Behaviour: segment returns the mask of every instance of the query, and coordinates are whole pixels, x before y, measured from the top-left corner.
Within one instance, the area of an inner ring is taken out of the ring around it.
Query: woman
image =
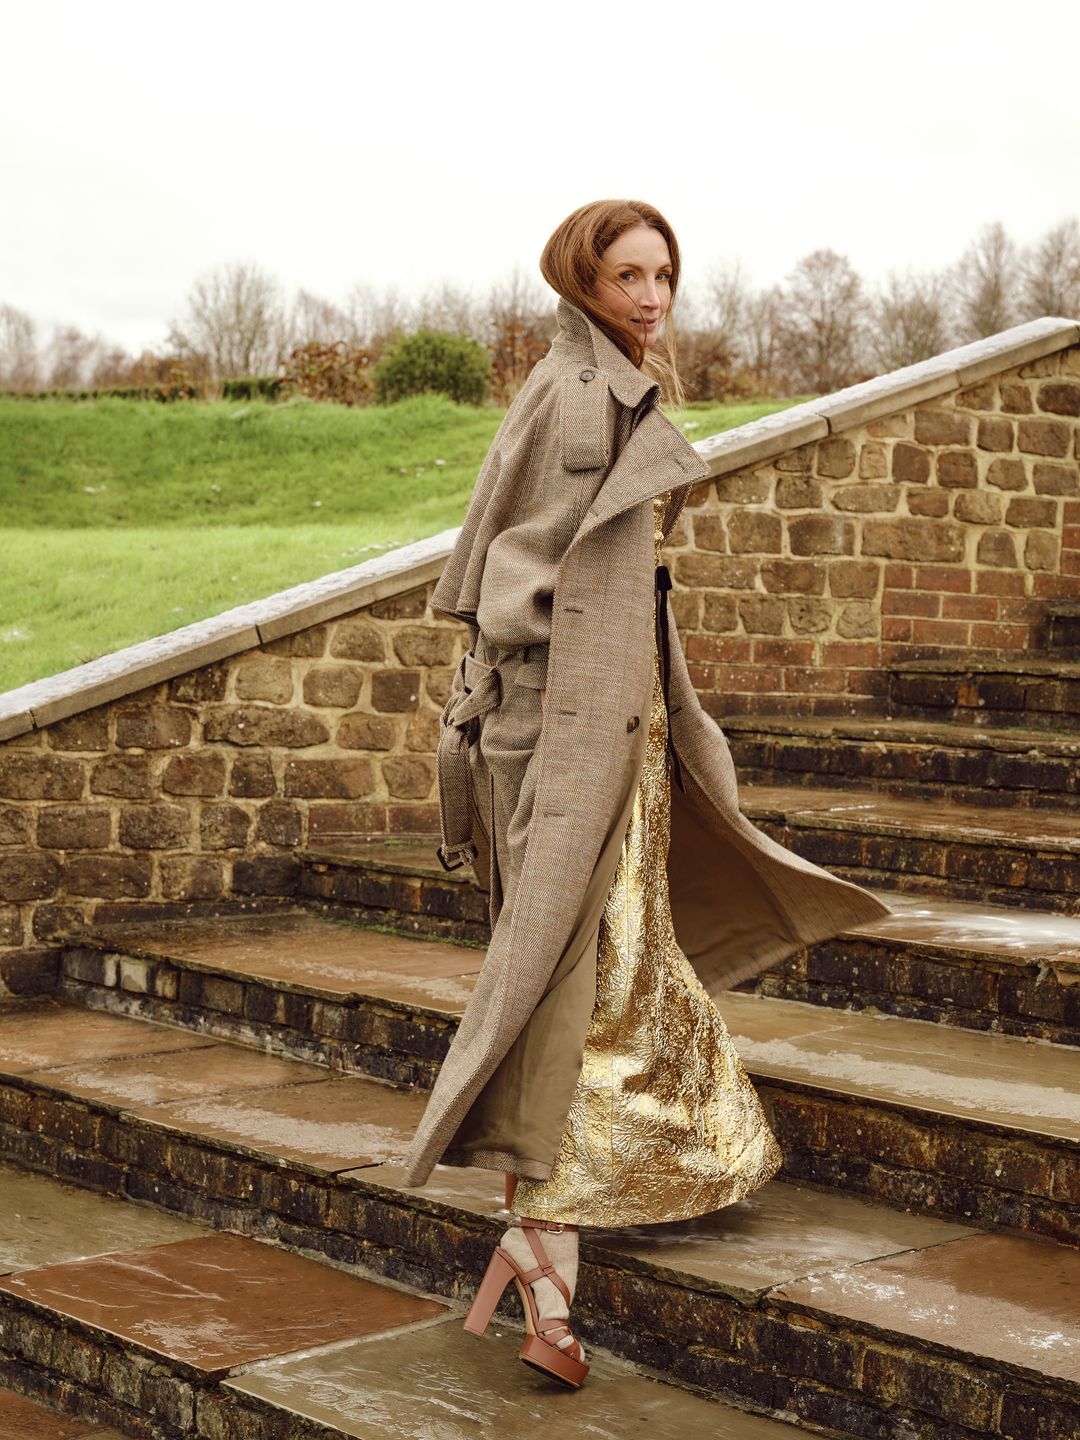
[[[522,1360],[576,1387],[588,1369],[567,1323],[576,1280],[578,1224],[623,1225],[688,1218],[734,1202],[776,1175],[783,1156],[711,996],[806,945],[890,913],[875,897],[778,845],[742,816],[727,742],[694,693],[665,594],[670,582],[659,551],[705,463],[658,407],[661,380],[670,401],[681,403],[670,310],[679,281],[679,250],[671,228],[655,208],[637,201],[600,201],[576,209],[552,234],[541,257],[541,274],[559,294],[557,336],[509,409],[481,470],[458,540],[432,596],[432,607],[466,622],[470,639],[444,710],[438,757],[444,866],[470,862],[489,897],[492,937],[482,970],[409,1152],[407,1180],[423,1185],[436,1161],[504,1171],[519,1213],[496,1249],[465,1324],[481,1334],[508,1282],[515,1281],[526,1315]]]

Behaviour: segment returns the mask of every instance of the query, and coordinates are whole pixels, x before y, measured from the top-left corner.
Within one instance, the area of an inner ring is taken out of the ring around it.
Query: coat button
[[[595,376],[595,371],[590,368],[585,368],[580,373],[579,378],[584,382],[591,381]]]
[[[635,715],[628,719],[627,724],[627,732],[633,732],[639,726],[639,716]]]

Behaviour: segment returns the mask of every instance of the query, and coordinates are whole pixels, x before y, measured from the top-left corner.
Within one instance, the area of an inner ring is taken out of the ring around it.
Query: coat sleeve
[[[476,613],[478,626],[493,645],[509,649],[532,644],[546,644],[550,637],[554,586],[560,562],[615,460],[625,410],[611,393],[599,370],[584,382],[577,371],[552,387],[539,414],[529,447],[524,447],[515,477],[515,505],[508,523],[488,539]]]

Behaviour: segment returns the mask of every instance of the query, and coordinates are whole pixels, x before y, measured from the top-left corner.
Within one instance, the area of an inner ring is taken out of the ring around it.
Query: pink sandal
[[[496,1246],[464,1323],[464,1329],[471,1334],[483,1336],[508,1283],[513,1280],[521,1298],[527,1332],[519,1357],[525,1363],[573,1388],[580,1387],[590,1368],[584,1361],[584,1352],[579,1342],[560,1348],[556,1341],[573,1333],[561,1319],[542,1325],[531,1283],[545,1276],[561,1292],[569,1308],[571,1301],[569,1289],[552,1264],[535,1231],[544,1230],[559,1232],[576,1229],[574,1225],[521,1218],[520,1223],[537,1261],[535,1268],[523,1272],[515,1258],[500,1246]]]

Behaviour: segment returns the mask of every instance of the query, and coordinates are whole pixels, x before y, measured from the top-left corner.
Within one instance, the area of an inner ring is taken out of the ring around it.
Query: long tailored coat
[[[492,933],[484,964],[405,1158],[407,1184],[423,1185],[437,1162],[505,1169],[543,1179],[549,1176],[562,1123],[550,1130],[549,1154],[531,1154],[512,1137],[480,1154],[461,1143],[475,1114],[553,993],[572,994],[557,970],[587,894],[604,893],[618,859],[617,831],[639,779],[651,701],[655,639],[653,498],[671,490],[662,528],[666,539],[695,481],[708,475],[708,465],[656,405],[659,390],[580,309],[560,299],[558,334],[509,409],[481,470],[458,539],[432,595],[432,608],[466,622],[471,643],[455,675],[443,715],[438,757],[444,864],[471,858],[478,878],[491,892]],[[711,996],[772,966],[801,948],[891,913],[876,897],[779,845],[741,814],[734,763],[722,729],[703,709],[691,682],[673,616],[669,616],[670,660],[669,724],[684,786],[672,785],[669,890],[675,936]],[[501,600],[522,595],[522,578],[531,581],[532,635],[546,624],[547,644],[496,651],[482,629],[483,616],[499,617]],[[526,747],[484,745],[505,710],[515,709]],[[574,1020],[576,1065],[596,990],[578,986]],[[564,1121],[577,1073],[556,1085],[558,1116]]]

